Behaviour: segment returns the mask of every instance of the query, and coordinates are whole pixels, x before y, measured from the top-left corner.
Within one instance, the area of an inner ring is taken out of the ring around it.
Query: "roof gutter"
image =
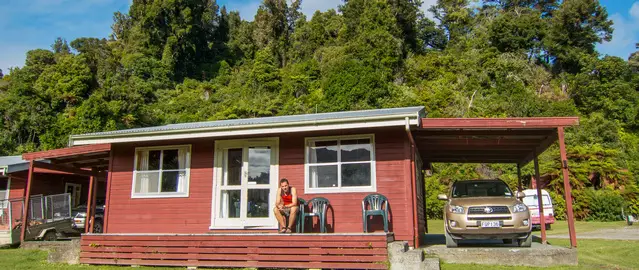
[[[243,135],[251,134],[250,130],[261,131],[266,130],[271,133],[277,133],[272,129],[287,128],[286,132],[295,132],[292,128],[301,127],[327,127],[331,125],[343,125],[347,129],[348,125],[365,124],[371,124],[370,127],[389,126],[404,126],[404,119],[409,118],[412,125],[420,126],[420,117],[419,113],[406,114],[388,115],[357,118],[316,120],[276,123],[244,125],[211,127],[187,129],[144,131],[124,133],[108,134],[91,134],[71,135],[69,139],[69,146],[103,143],[131,142],[136,141],[148,141],[164,139],[168,137],[176,137],[183,134],[192,137],[199,133],[202,137],[209,137],[214,135],[210,133],[240,132],[244,131]],[[223,134],[222,136],[229,136],[233,134]],[[330,129],[340,129],[339,126]],[[361,129],[367,126],[357,126]]]

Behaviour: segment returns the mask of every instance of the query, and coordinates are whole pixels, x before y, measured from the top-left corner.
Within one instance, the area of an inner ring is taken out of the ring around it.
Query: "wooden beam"
[[[104,167],[108,166],[108,161],[106,160],[97,160],[99,161],[95,161],[84,163],[72,163],[73,166],[77,168],[90,168],[95,167],[101,165],[103,165],[99,167]]]
[[[24,244],[26,233],[26,229],[29,224],[29,210],[31,190],[32,183],[34,180],[34,165],[35,165],[32,159],[29,163],[28,173],[24,197],[24,203],[23,208],[22,223],[20,235],[20,242]]]
[[[436,163],[516,163],[520,160],[518,159],[511,159],[489,158],[439,158],[433,159],[423,158],[429,162]]]
[[[537,155],[541,154],[557,141],[557,136],[558,135],[554,134],[550,136],[549,136],[542,141],[527,155],[520,161],[520,165],[523,167],[524,166],[534,159],[535,155]]]
[[[87,211],[85,217],[85,225],[84,232],[86,233],[90,232],[90,227],[93,227],[91,221],[91,216],[93,213],[93,203],[94,190],[95,182],[95,176],[90,176],[89,181],[89,185],[87,201]]]
[[[534,146],[538,145],[544,139],[506,139],[490,138],[486,139],[482,138],[451,138],[449,139],[433,139],[422,141],[421,142],[426,144],[443,145],[477,145],[481,146],[484,145],[530,145]]]
[[[444,129],[440,130],[432,129],[420,129],[412,132],[415,134],[415,138],[420,139],[420,138],[436,136],[496,136],[503,137],[514,136],[518,137],[523,136],[542,136],[544,137],[555,133],[555,129]]]
[[[53,164],[59,164],[72,163],[80,161],[88,160],[101,159],[105,159],[109,158],[109,152],[103,152],[105,153],[100,153],[93,155],[88,155],[76,156],[68,158],[60,158],[51,160],[52,165]]]
[[[38,161],[33,161],[33,166],[40,168],[57,171],[80,175],[83,176],[94,176],[92,171],[85,170],[66,166],[47,163]]]
[[[425,149],[422,151],[488,151],[511,150],[522,150],[527,152],[535,149],[535,146],[524,146],[502,145],[431,145],[422,143],[418,143],[419,149]]]
[[[113,175],[112,177],[113,163],[113,151],[110,152],[110,153],[108,169],[107,171],[106,186],[105,207],[103,217],[103,233],[107,233],[108,231],[108,222],[110,205],[110,197],[112,186],[111,188],[112,181]]]
[[[26,153],[21,156],[25,160],[52,159],[51,158],[67,157],[100,152],[109,152],[111,149],[111,144],[97,144],[91,145],[77,146],[52,150],[36,152]]]
[[[577,242],[575,229],[573,207],[572,202],[571,187],[569,177],[569,173],[566,148],[564,141],[564,131],[563,127],[557,128],[558,138],[560,149],[561,165],[563,178],[564,188],[564,193],[566,204],[566,209],[569,232],[570,237],[571,247],[576,248],[577,246]]]
[[[461,128],[470,129],[475,128],[477,129],[486,128],[505,129],[503,128],[520,129],[528,129],[551,128],[579,125],[579,117],[535,117],[533,118],[421,118],[421,127],[425,129],[450,129]]]

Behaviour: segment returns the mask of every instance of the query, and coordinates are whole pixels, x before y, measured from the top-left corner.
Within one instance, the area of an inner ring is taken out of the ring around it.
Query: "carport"
[[[31,188],[35,179],[34,174],[35,168],[89,177],[89,184],[87,206],[87,210],[85,232],[92,232],[95,213],[95,209],[97,188],[97,178],[106,176],[110,162],[111,144],[101,144],[99,145],[94,145],[70,147],[45,151],[26,153],[22,155],[22,159],[28,162],[28,172],[26,182],[22,220],[22,224],[26,225],[21,227],[20,241],[24,242],[29,210],[31,193]]]
[[[576,117],[544,117],[542,118],[422,118],[420,127],[411,131],[409,135],[425,166],[430,167],[432,163],[508,163],[517,165],[518,179],[518,189],[522,190],[521,168],[530,162],[534,162],[535,179],[537,183],[538,205],[543,206],[539,181],[540,177],[538,161],[538,156],[556,142],[559,142],[561,165],[564,185],[567,217],[569,227],[570,241],[572,247],[577,247],[572,203],[571,188],[569,180],[569,170],[564,139],[564,128],[577,125],[580,120]],[[542,242],[546,244],[546,234],[543,207],[539,207],[540,211],[541,234]]]

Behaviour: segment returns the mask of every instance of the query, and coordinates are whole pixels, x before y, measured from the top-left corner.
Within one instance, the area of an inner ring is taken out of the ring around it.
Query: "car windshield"
[[[538,206],[538,196],[536,195],[529,195],[524,198],[524,204],[525,204],[529,206]],[[542,195],[542,197],[543,205],[546,206],[552,205],[551,202],[551,201],[548,195]]]
[[[461,181],[457,182],[453,185],[452,194],[452,198],[473,197],[512,197],[513,194],[509,187],[502,181]]]

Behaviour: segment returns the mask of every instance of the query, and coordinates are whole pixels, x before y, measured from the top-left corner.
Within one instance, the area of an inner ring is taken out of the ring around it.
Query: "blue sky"
[[[28,50],[43,48],[49,49],[54,40],[58,37],[66,38],[69,42],[79,37],[108,37],[111,31],[112,16],[115,11],[127,12],[131,0],[0,0],[0,67],[7,75],[9,67],[21,66],[24,64],[25,54]],[[601,0],[600,2],[607,8],[610,18],[615,22],[613,40],[604,44],[598,44],[597,49],[602,53],[627,58],[635,49],[634,44],[639,41],[639,0]],[[229,10],[239,10],[243,18],[251,20],[261,0],[218,0],[218,5],[226,5]],[[336,8],[342,0],[304,0],[302,7],[302,11],[309,16],[316,10],[324,11],[330,8]],[[423,11],[437,0],[424,0]]]

